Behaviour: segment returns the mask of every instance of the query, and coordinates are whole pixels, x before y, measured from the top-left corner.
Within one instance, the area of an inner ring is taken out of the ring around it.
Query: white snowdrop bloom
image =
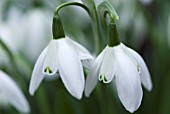
[[[108,83],[112,81],[114,78],[116,85],[118,95],[123,105],[126,109],[132,113],[133,112],[138,109],[139,105],[140,106],[143,94],[141,83],[142,83],[145,88],[150,91],[152,88],[152,84],[149,72],[147,67],[144,61],[140,55],[133,50],[125,46],[124,44],[120,43],[119,45],[111,47],[107,46],[96,59],[92,69],[90,71],[87,78],[85,90],[85,96],[89,96],[96,84],[98,79],[104,82],[104,83]]]
[[[6,74],[2,71],[0,69],[0,97],[3,97],[4,101],[3,99],[3,102],[11,104],[12,106],[16,108],[19,112],[24,113],[28,113],[30,112],[30,108],[28,103],[25,97],[15,82]],[[1,105],[3,104],[1,103],[0,103]]]
[[[33,70],[32,77],[30,83],[29,91],[31,95],[33,95],[43,79],[45,75],[53,75],[59,72],[61,78],[65,86],[72,96],[76,97],[77,99],[81,99],[84,88],[85,83],[84,76],[83,67],[81,62],[83,62],[84,66],[86,67],[90,67],[92,63],[93,59],[93,58],[90,54],[84,47],[72,40],[67,37],[66,38],[62,38],[55,40],[51,40],[47,47],[45,48],[39,57],[37,61]]]

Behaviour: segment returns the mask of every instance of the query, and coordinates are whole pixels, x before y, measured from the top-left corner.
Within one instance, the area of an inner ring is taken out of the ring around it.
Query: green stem
[[[115,20],[119,20],[119,17],[112,5],[108,2],[107,1],[102,2],[98,7],[98,10],[100,14],[103,14],[104,13],[104,16],[105,16],[105,13],[109,13],[110,16],[111,16],[111,18],[114,18]],[[103,17],[103,15],[101,15]],[[112,15],[112,16],[111,16]]]
[[[107,15],[108,14],[110,18],[110,21],[108,27],[108,38],[109,36],[108,42],[108,46],[112,47],[120,44],[120,43],[119,39],[116,25],[115,21],[116,20],[114,19],[119,20],[119,18],[116,12],[110,3],[105,1],[106,2],[101,3],[98,8],[99,12],[103,15],[101,15],[101,20],[104,21],[106,21],[102,19],[104,18],[105,20]]]
[[[108,14],[110,18],[110,22],[114,22],[114,17],[112,13],[108,10],[106,9],[104,12],[104,18],[106,18],[107,14]]]
[[[0,46],[1,44],[2,48],[4,48],[4,49],[7,53],[12,61],[13,60],[14,60],[13,54],[12,53],[8,47],[6,45],[0,37]]]
[[[68,3],[64,3],[59,6],[56,8],[54,13],[57,14],[58,14],[59,10],[64,7],[68,6],[73,5],[81,7],[86,10],[89,15],[90,15],[90,12],[88,8],[84,5],[80,3],[76,2],[66,2]]]
[[[108,46],[112,47],[120,44],[119,38],[117,30],[116,23],[115,23],[113,14],[110,12],[108,11],[110,10],[105,10],[104,15],[105,18],[107,14],[108,14],[110,18],[109,27],[108,34],[109,34],[108,38],[109,36]]]
[[[64,30],[62,24],[62,23],[58,14],[59,10],[63,8],[64,7],[68,6],[73,5],[81,7],[86,10],[89,15],[90,15],[89,9],[84,5],[80,3],[76,2],[68,2],[63,4],[62,4],[55,9],[53,19],[52,29],[53,33],[53,39],[56,39],[65,38],[65,35]]]
[[[100,53],[100,29],[98,17],[95,4],[94,3],[93,1],[92,4],[88,7],[90,7],[90,10],[92,18],[92,23],[94,24],[92,24],[94,35],[94,41],[95,47],[95,51],[97,55]]]

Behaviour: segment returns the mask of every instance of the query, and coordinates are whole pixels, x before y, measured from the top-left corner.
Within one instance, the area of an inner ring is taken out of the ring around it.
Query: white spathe
[[[0,92],[1,96],[5,97],[5,102],[9,103],[16,108],[16,109],[22,113],[29,113],[30,111],[30,107],[25,97],[17,85],[7,74],[0,70]]]
[[[132,113],[139,108],[142,99],[143,93],[141,85],[141,82],[145,88],[150,91],[152,88],[152,84],[149,72],[145,63],[141,56],[133,50],[125,46],[124,44],[120,43],[119,45],[112,47],[107,46],[101,53],[97,58],[92,68],[89,72],[86,82],[85,91],[85,95],[88,97],[94,88],[97,83],[97,79],[104,82],[104,83],[108,83],[112,81],[112,79],[114,79],[116,84],[118,95],[123,105],[128,111]]]
[[[37,61],[33,70],[32,77],[30,83],[29,91],[31,95],[33,95],[43,79],[45,75],[53,75],[57,73],[55,72],[59,72],[61,78],[65,86],[72,96],[76,97],[77,99],[81,99],[84,88],[85,83],[84,76],[83,68],[82,63],[85,63],[84,67],[89,67],[90,69],[93,59],[93,58],[90,54],[84,47],[72,40],[67,37],[66,38],[62,38],[57,40],[51,40],[47,47],[45,48],[39,57]]]

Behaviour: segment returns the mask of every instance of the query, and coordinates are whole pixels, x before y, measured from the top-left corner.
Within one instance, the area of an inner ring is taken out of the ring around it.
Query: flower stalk
[[[112,47],[120,44],[119,38],[116,25],[115,20],[119,20],[119,17],[114,9],[110,4],[111,3],[104,1],[106,2],[102,2],[98,7],[98,11],[102,14],[100,17],[101,21],[105,21],[107,15],[109,16],[110,20],[109,19],[108,30],[108,46]],[[103,24],[102,26],[104,26]]]
[[[68,3],[64,3],[60,5],[55,9],[53,19],[52,29],[53,35],[53,39],[56,39],[65,38],[65,34],[63,28],[62,23],[58,14],[59,10],[63,8],[64,7],[72,5],[81,7],[86,10],[89,15],[90,15],[89,9],[84,5],[80,3],[76,2],[66,2]]]
[[[99,27],[100,29],[99,25],[99,21],[97,13],[95,4],[94,3],[93,1],[90,8],[90,9],[92,17],[91,16],[92,20],[92,24],[94,35],[95,49],[96,54],[99,54],[100,50],[100,31]]]

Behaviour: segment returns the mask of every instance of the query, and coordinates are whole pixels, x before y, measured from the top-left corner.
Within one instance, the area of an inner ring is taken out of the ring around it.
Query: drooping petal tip
[[[143,95],[143,93],[141,85],[140,77],[138,71],[136,70],[136,66],[128,55],[123,51],[121,47],[116,47],[115,50],[116,55],[115,57],[116,67],[115,71],[116,79],[115,77],[117,89],[119,98],[123,105],[126,109],[127,110],[132,113],[138,109],[141,103]]]
[[[39,86],[42,81],[44,77],[44,75],[42,71],[43,67],[43,63],[45,56],[47,52],[47,48],[48,50],[47,46],[42,52],[39,57],[35,64],[32,74],[30,83],[29,90],[30,95],[32,95],[33,97],[34,93]]]
[[[35,90],[34,88],[30,86],[29,89],[29,94],[32,96],[34,96]]]
[[[146,64],[142,57],[135,51],[132,49],[127,47],[123,44],[121,42],[121,46],[125,53],[129,56],[136,66],[139,72],[140,78],[143,86],[149,91],[153,90],[152,89],[152,85],[153,87],[150,74]]]
[[[85,84],[83,68],[80,60],[77,54],[73,48],[68,45],[66,40],[64,39],[60,39],[58,44],[58,55],[59,53],[58,60],[59,70],[60,76],[66,88],[70,93],[70,94],[78,99],[80,99],[82,98],[82,94],[84,89],[84,84]],[[74,68],[73,66],[74,64]]]

